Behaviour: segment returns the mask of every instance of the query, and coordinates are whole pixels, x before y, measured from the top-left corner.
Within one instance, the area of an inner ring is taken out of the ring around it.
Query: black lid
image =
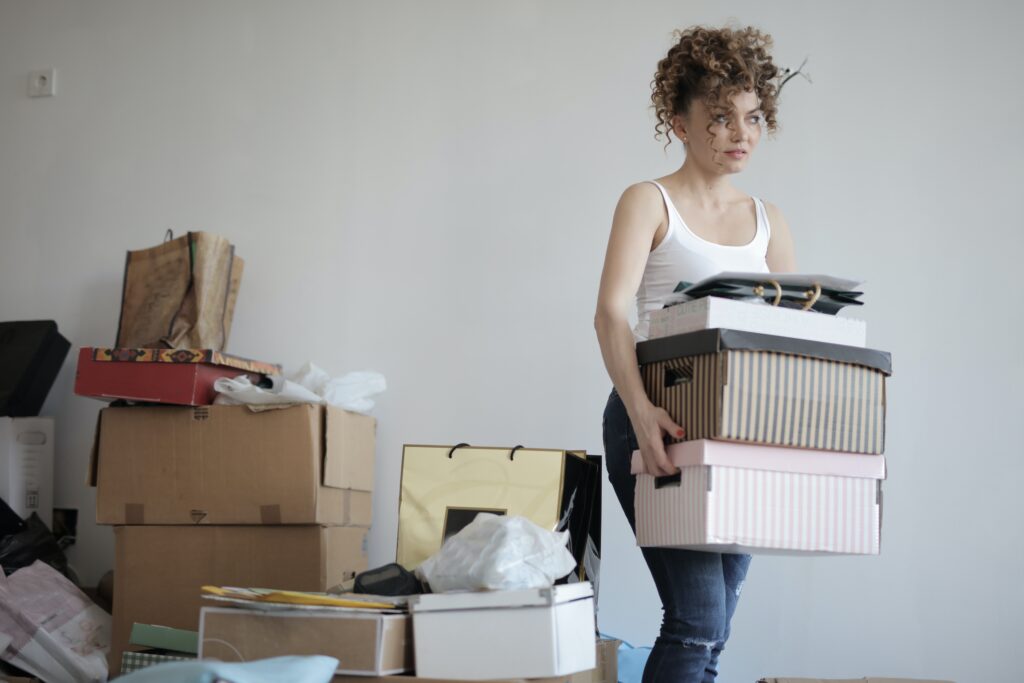
[[[676,358],[713,353],[728,350],[740,350],[763,351],[796,355],[854,364],[876,369],[891,376],[891,355],[887,352],[859,347],[720,328],[714,328],[640,342],[636,348],[639,363],[643,365]]]
[[[70,344],[58,331],[56,323],[52,320],[34,321],[0,322],[0,415],[13,417],[34,416],[38,414],[70,348]]]

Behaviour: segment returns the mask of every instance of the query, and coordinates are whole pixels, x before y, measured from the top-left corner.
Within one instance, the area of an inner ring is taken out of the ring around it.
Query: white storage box
[[[866,321],[815,312],[714,297],[704,297],[699,299],[657,310],[650,313],[649,340],[706,329],[723,328],[822,342],[861,347],[866,347]]]
[[[2,417],[0,421],[0,497],[23,519],[35,511],[46,526],[52,530],[54,438],[54,419],[50,417]]]
[[[779,554],[878,554],[880,550],[881,480],[885,478],[884,456],[751,445],[709,440],[696,440],[667,446],[668,457],[681,471],[675,477],[656,477],[646,474],[639,451],[633,452],[632,471],[637,475],[635,497],[637,545],[738,553]]]
[[[593,590],[589,581],[540,589],[426,594],[412,597],[408,606],[412,615],[416,676],[420,678],[459,680],[476,680],[553,677],[594,669],[596,665]]]

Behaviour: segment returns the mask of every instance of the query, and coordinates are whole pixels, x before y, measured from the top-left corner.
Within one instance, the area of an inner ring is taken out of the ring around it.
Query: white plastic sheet
[[[549,587],[558,579],[570,573],[577,565],[567,546],[569,532],[551,532],[520,516],[502,516],[481,512],[471,523],[447,540],[440,550],[421,564],[416,571],[418,577],[429,584],[432,591],[441,592],[460,590],[508,590]]]
[[[329,404],[354,412],[367,413],[375,406],[371,397],[386,390],[386,380],[380,373],[369,371],[352,372],[340,377],[331,377],[328,373],[311,363],[307,363],[290,376],[270,376],[272,386],[268,388],[256,386],[245,376],[234,378],[219,378],[213,386],[219,394],[214,403],[230,405],[260,405],[265,406],[301,403]]]
[[[50,683],[98,683],[107,679],[106,653],[110,645],[111,617],[97,606],[66,578],[44,563],[37,561],[30,566],[18,570],[0,584],[0,658]]]

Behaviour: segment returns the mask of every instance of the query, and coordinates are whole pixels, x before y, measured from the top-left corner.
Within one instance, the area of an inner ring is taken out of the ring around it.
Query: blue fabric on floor
[[[338,665],[338,659],[324,656],[287,656],[242,663],[230,663],[211,661],[175,662],[151,666],[115,680],[119,683],[212,683],[219,679],[232,683],[279,683],[284,680],[293,683],[329,683]]]

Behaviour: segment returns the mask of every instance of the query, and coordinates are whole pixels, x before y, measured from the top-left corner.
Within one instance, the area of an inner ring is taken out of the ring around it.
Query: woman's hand
[[[664,442],[666,435],[680,439],[685,433],[684,429],[674,422],[665,409],[656,406],[648,400],[636,409],[630,417],[644,464],[647,472],[656,476],[666,476],[675,474],[680,470],[670,462],[666,454]]]

